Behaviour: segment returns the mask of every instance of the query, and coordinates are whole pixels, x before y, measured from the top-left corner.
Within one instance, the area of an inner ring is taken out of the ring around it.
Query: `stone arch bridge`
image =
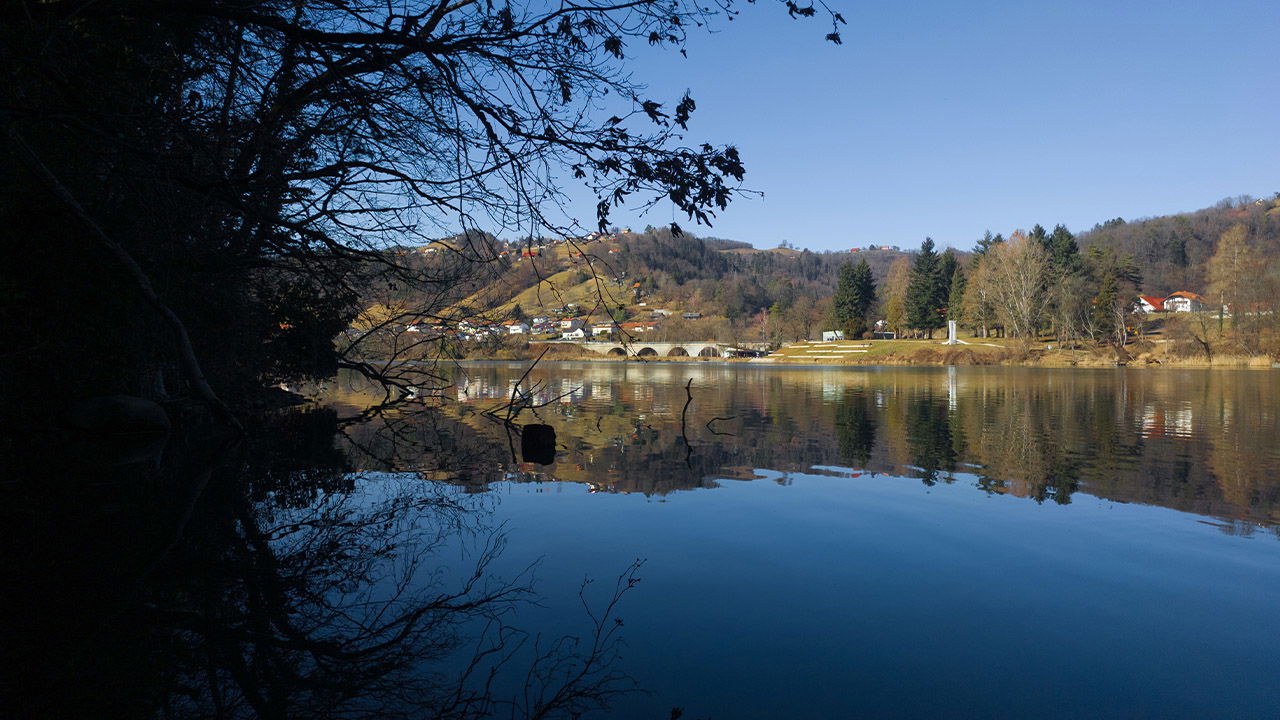
[[[715,358],[738,357],[754,357],[767,353],[767,345],[760,343],[740,343],[732,345],[713,341],[651,342],[639,339],[626,343],[611,341],[550,341],[556,344],[562,343],[573,344],[601,355],[623,357],[702,357]]]

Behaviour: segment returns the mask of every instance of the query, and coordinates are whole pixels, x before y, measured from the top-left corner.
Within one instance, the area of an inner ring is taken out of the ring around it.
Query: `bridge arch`
[[[611,356],[615,356],[626,357],[626,352],[623,347],[614,347],[608,351],[607,355]]]
[[[699,351],[698,356],[701,357],[721,357],[722,355],[718,348],[715,346],[706,346]]]
[[[670,349],[667,354],[668,357],[685,357],[689,356],[689,352],[684,348],[680,346],[675,346]]]
[[[650,347],[643,347],[635,354],[639,357],[653,357],[658,355],[658,352],[654,348]]]

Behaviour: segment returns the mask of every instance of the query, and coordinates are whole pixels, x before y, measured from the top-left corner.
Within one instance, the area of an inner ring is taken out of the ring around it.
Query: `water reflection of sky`
[[[523,617],[551,631],[569,627],[574,590],[584,574],[607,578],[633,557],[645,558],[644,580],[625,606],[629,667],[652,695],[632,699],[616,717],[660,717],[675,704],[697,717],[1228,717],[1263,716],[1280,702],[1270,671],[1280,660],[1272,623],[1273,599],[1280,590],[1280,545],[1268,539],[1231,536],[1178,511],[1081,497],[1067,506],[970,491],[975,475],[937,486],[829,468],[822,474],[758,470],[762,482],[721,482],[717,491],[684,495],[677,503],[640,495],[588,496],[580,486],[557,483],[495,485],[510,535],[511,568],[538,557],[545,607]]]

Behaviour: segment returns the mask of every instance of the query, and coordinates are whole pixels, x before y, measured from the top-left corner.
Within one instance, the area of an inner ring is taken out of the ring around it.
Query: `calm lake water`
[[[452,369],[418,402],[370,411],[383,396],[348,376],[324,385],[322,403],[262,419],[247,443],[214,443],[201,425],[181,428],[159,454],[102,462],[102,449],[59,447],[0,486],[7,610],[1,640],[23,669],[4,684],[15,717],[521,717],[542,690],[569,686],[581,701],[602,690],[644,689],[613,697],[610,717],[664,720],[679,706],[687,718],[1003,717],[1277,717],[1280,708],[1280,372],[1075,370],[1001,368],[801,369],[706,363],[547,364],[483,363]],[[548,424],[557,432],[553,464],[524,463],[517,426]],[[592,655],[595,617],[605,636],[580,682],[580,658]],[[610,611],[617,578],[639,577]],[[511,416],[502,407],[515,396],[533,407]]]
[[[441,412],[498,447],[496,471],[479,464],[438,476],[493,497],[493,517],[504,525],[509,544],[494,569],[511,574],[535,561],[543,607],[521,611],[519,623],[549,635],[581,629],[575,594],[584,575],[608,582],[637,557],[642,581],[622,601],[625,647],[619,663],[650,693],[617,702],[616,717],[659,718],[678,705],[691,717],[1273,717],[1280,713],[1280,622],[1280,375],[1271,372],[996,369],[792,369],[703,364],[560,364],[536,369],[522,384],[543,407],[519,420],[555,426],[560,450],[549,467],[512,463],[504,429],[482,412],[510,399],[523,365],[485,364],[466,366],[443,393],[451,400]],[[359,407],[357,385],[334,388],[333,402]],[[403,454],[381,470],[405,471],[430,458]]]

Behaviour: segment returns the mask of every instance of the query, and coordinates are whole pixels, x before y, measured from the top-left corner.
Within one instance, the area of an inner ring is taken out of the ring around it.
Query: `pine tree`
[[[951,277],[947,307],[947,319],[956,321],[958,326],[964,322],[963,311],[965,290],[967,282],[963,268],[957,265]]]
[[[958,260],[953,249],[949,248],[940,256],[939,270],[939,274],[941,285],[939,292],[939,296],[943,299],[942,307],[945,315],[946,309],[949,305],[952,279],[956,272],[959,266]]]
[[[876,300],[876,284],[871,269],[865,259],[862,259],[854,269],[853,277],[855,294],[855,310],[858,316],[865,318]]]
[[[833,318],[837,327],[845,331],[847,338],[859,337],[866,329],[866,316],[875,299],[875,284],[869,266],[863,258],[856,267],[849,263],[845,263],[840,270],[836,293],[833,299]]]
[[[934,251],[934,241],[927,237],[922,244],[920,252],[916,255],[907,292],[906,303],[907,325],[912,328],[926,331],[931,339],[933,330],[943,327],[945,320],[941,311],[947,299],[943,293],[944,285],[941,275],[941,263],[939,255]]]
[[[973,250],[974,256],[983,256],[990,248],[990,247],[998,242],[989,230],[987,230],[982,238],[978,240]]]
[[[846,262],[840,267],[836,290],[832,303],[832,318],[835,325],[842,328],[855,315],[855,296],[853,276],[853,263]]]
[[[988,229],[982,238],[978,240],[972,252],[975,256],[980,257],[986,254],[991,248],[1004,242],[1005,240],[1002,234],[993,235]]]
[[[1051,252],[1051,248],[1050,243],[1046,229],[1041,225],[1037,223],[1032,229],[1028,235],[1028,239],[1037,242],[1047,252]]]
[[[1052,267],[1061,274],[1065,275],[1079,272],[1082,268],[1082,264],[1077,243],[1073,234],[1063,225],[1059,224],[1054,229],[1048,240],[1048,248]]]
[[[1101,330],[1104,336],[1115,333],[1117,329],[1117,320],[1116,305],[1119,300],[1117,283],[1114,275],[1109,273],[1103,276],[1098,293],[1094,298],[1092,311],[1094,325]]]

